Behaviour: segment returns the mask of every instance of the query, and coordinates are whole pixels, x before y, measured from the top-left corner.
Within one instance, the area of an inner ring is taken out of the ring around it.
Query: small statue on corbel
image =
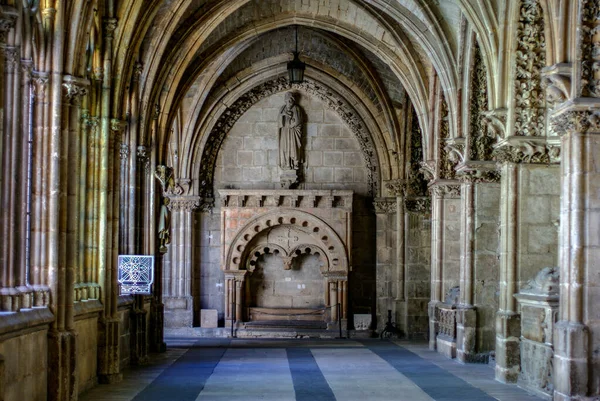
[[[160,208],[160,211],[158,225],[159,253],[166,253],[168,249],[167,246],[170,242],[170,219],[168,207],[169,201],[168,197],[163,198],[163,203]]]
[[[297,105],[294,93],[288,92],[285,96],[285,104],[280,110],[278,121],[279,143],[279,165],[281,173],[280,178],[281,188],[288,189],[296,185],[300,180],[299,172],[302,162],[302,144],[303,122],[303,113],[299,105]]]

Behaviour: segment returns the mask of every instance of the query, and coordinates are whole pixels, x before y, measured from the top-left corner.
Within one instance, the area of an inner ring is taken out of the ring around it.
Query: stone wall
[[[78,379],[78,392],[81,393],[97,384],[97,368],[98,336],[98,313],[93,316],[88,316],[84,318],[76,320],[75,325],[75,329],[77,333],[77,349],[78,361],[77,365]]]
[[[460,278],[460,241],[461,219],[461,198],[445,198],[443,201],[443,248],[442,271],[442,302],[446,293],[453,287],[459,286]]]
[[[406,241],[406,274],[405,278],[406,298],[406,310],[407,314],[405,331],[410,338],[426,338],[428,329],[428,305],[431,287],[430,279],[431,271],[431,218],[429,214],[406,212],[406,230],[407,234]]]
[[[519,246],[518,253],[519,281],[518,289],[522,287],[525,283],[534,278],[539,271],[546,267],[558,266],[558,228],[560,208],[560,166],[553,165],[524,164],[519,166],[518,190],[519,196],[519,204],[518,211],[519,221],[517,237]]]
[[[305,124],[303,144],[305,152],[302,189],[341,189],[352,190],[356,193],[353,209],[353,239],[352,262],[353,272],[349,278],[349,314],[351,319],[353,306],[361,313],[375,313],[374,296],[374,219],[370,203],[366,200],[369,192],[368,173],[358,141],[336,113],[328,109],[322,101],[303,92],[298,92],[297,100],[304,113]],[[215,189],[229,188],[234,189],[280,189],[278,161],[278,130],[277,119],[281,108],[284,104],[284,93],[277,93],[260,101],[250,108],[235,124],[224,141],[219,153],[215,170]],[[199,324],[199,309],[218,309],[219,319],[223,319],[224,293],[224,277],[220,264],[220,201],[216,199],[216,207],[210,212],[198,212],[196,216],[198,233],[195,266],[201,266],[193,272],[194,323]]]
[[[47,392],[48,348],[48,331],[46,326],[37,330],[24,332],[16,336],[0,342],[0,353],[4,358],[4,378],[3,401],[45,401]]]

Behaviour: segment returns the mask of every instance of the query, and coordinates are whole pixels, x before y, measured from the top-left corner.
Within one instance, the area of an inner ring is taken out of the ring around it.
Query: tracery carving
[[[377,191],[377,157],[374,145],[364,123],[358,114],[348,102],[335,96],[330,90],[316,82],[306,80],[300,84],[290,84],[287,78],[283,76],[261,84],[241,96],[223,112],[213,127],[204,146],[202,160],[200,164],[199,179],[201,185],[200,192],[203,197],[213,198],[213,192],[214,170],[219,150],[225,137],[237,121],[249,108],[262,99],[273,94],[293,89],[301,90],[318,98],[325,103],[328,108],[337,113],[356,136],[362,151],[368,173],[367,177],[370,195],[374,195]]]
[[[470,151],[468,156],[470,160],[490,160],[491,156],[493,139],[488,135],[488,127],[482,117],[482,112],[488,111],[487,80],[487,73],[485,65],[478,42],[475,41],[472,73],[471,78],[470,120],[470,132],[469,145]]]
[[[373,202],[374,209],[376,214],[392,214],[396,213],[397,209],[397,203],[395,198],[376,198]]]
[[[581,33],[582,35],[582,60],[581,64],[582,70],[582,96],[587,97],[600,97],[600,42],[598,34],[600,29],[600,0],[583,0],[581,5],[582,15]]]
[[[538,0],[522,0],[517,31],[516,70],[515,95],[516,102],[515,107],[515,135],[522,136],[542,136],[545,132],[545,104],[544,93],[541,86],[541,78],[542,70],[546,64],[546,48],[544,27],[543,12]]]

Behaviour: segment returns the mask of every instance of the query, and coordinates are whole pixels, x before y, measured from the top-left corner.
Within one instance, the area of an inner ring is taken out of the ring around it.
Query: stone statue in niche
[[[170,220],[169,211],[167,206],[169,202],[169,198],[164,198],[163,204],[161,205],[158,224],[159,251],[162,253],[166,253],[168,249],[166,245],[170,243]]]
[[[281,108],[278,119],[279,133],[279,166],[281,170],[280,182],[283,188],[289,188],[298,182],[298,172],[302,158],[302,143],[303,117],[301,107],[296,104],[295,94],[289,91],[285,96],[285,105]]]

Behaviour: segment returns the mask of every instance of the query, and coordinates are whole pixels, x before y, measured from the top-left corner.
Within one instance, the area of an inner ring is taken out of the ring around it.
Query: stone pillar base
[[[429,325],[429,350],[437,350],[437,345],[436,336],[438,329],[438,323],[436,313],[436,307],[441,302],[437,301],[430,301],[428,305]]]
[[[554,340],[554,360],[553,364],[554,372],[553,376],[554,380],[554,400],[579,400],[584,399],[588,391],[588,374],[589,368],[588,364],[589,350],[589,328],[583,324],[565,321],[560,321],[555,325]]]
[[[457,349],[457,345],[456,340],[452,338],[444,335],[439,335],[436,339],[436,344],[437,352],[447,357],[448,358],[452,359],[456,357]]]
[[[498,312],[496,316],[496,361],[495,376],[496,380],[506,383],[516,383],[520,372],[520,315],[513,312]]]
[[[120,320],[116,319],[107,319],[99,323],[98,354],[98,379],[101,384],[109,384],[118,382],[122,380],[122,375],[120,369]]]
[[[460,362],[465,363],[475,362],[477,359],[475,351],[476,347],[476,312],[474,308],[469,306],[470,307],[459,307],[457,310],[457,328],[456,357]]]
[[[163,297],[164,307],[164,327],[170,328],[193,327],[193,298],[189,296],[187,297]]]
[[[56,401],[69,400],[73,400],[77,399],[78,387],[77,383],[78,377],[76,363],[77,358],[76,343],[76,333],[67,331],[50,331],[48,338],[48,400]]]
[[[153,352],[166,352],[166,344],[164,341],[164,304],[153,300],[151,306],[150,325],[149,329],[150,331],[149,335],[150,339],[150,350]]]

